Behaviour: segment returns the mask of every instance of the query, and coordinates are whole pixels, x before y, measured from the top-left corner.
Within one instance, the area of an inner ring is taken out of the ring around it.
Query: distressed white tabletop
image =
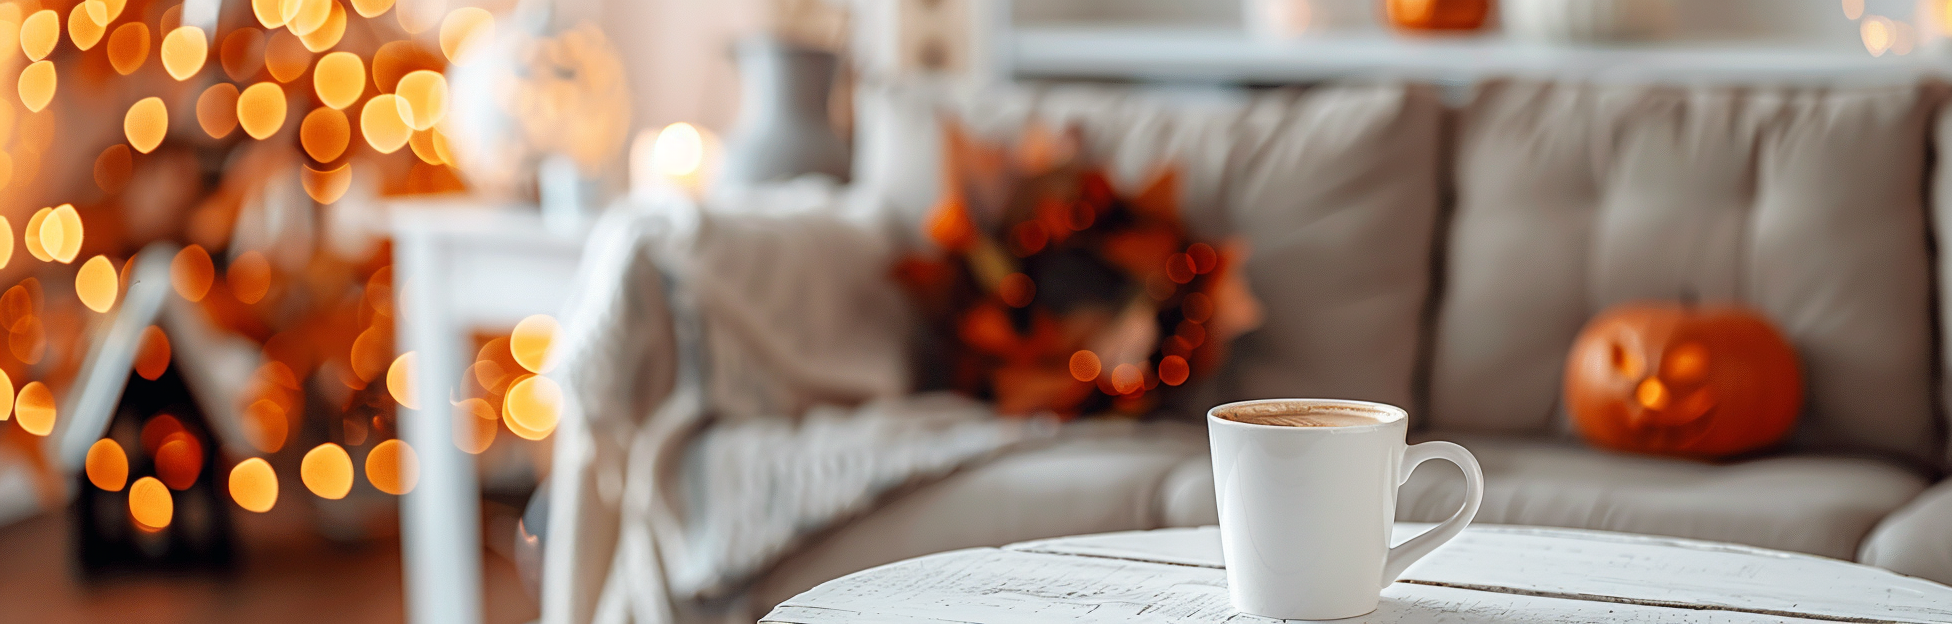
[[[1952,622],[1952,587],[1840,560],[1721,543],[1595,531],[1476,524],[1415,566],[1383,593],[1379,610],[1350,623],[1497,622],[1532,623],[1608,622]],[[1010,624],[1256,622],[1273,621],[1237,613],[1230,607],[1216,526],[1072,537],[942,553],[878,567],[825,583],[778,606],[762,622],[785,624]],[[1405,522],[1395,529],[1398,542],[1429,527]]]

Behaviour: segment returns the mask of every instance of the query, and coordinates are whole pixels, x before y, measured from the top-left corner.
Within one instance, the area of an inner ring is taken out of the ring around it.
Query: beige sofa
[[[1948,464],[1941,372],[1952,351],[1940,349],[1952,312],[1939,303],[1939,277],[1952,275],[1933,242],[1952,220],[1952,199],[1932,189],[1952,183],[1952,165],[1933,163],[1948,98],[1935,84],[1870,85],[1847,88],[1613,86],[1504,82],[1482,86],[1461,106],[1447,106],[1432,87],[1396,84],[1331,86],[1229,94],[1159,92],[1103,86],[1032,87],[959,96],[919,87],[887,88],[863,99],[858,188],[874,196],[889,230],[905,236],[935,200],[940,175],[935,110],[954,110],[980,132],[1008,137],[1030,117],[1083,126],[1089,150],[1113,165],[1115,180],[1136,181],[1166,160],[1182,166],[1183,211],[1200,234],[1244,237],[1252,246],[1249,281],[1267,308],[1267,323],[1239,343],[1230,370],[1171,411],[1189,424],[1204,406],[1234,398],[1288,396],[1362,398],[1409,406],[1420,437],[1459,440],[1481,458],[1488,490],[1477,521],[1593,528],[1729,541],[1870,562],[1939,581],[1952,581],[1952,484],[1926,489]],[[1742,461],[1714,464],[1599,452],[1569,434],[1559,403],[1559,371],[1574,334],[1591,315],[1618,301],[1686,296],[1745,302],[1770,316],[1798,347],[1807,379],[1807,407],[1793,440],[1775,452]],[[1130,437],[1069,442],[1001,458],[910,493],[821,537],[780,564],[754,587],[755,614],[826,579],[929,552],[1061,535],[1214,523],[1214,503],[1202,429],[1191,424],[1136,428]],[[1399,519],[1438,520],[1459,504],[1455,469],[1432,464],[1402,490]]]

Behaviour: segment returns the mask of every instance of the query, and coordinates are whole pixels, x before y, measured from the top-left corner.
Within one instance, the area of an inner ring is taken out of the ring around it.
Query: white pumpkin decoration
[[[1510,33],[1521,39],[1561,42],[1593,42],[1643,40],[1662,37],[1670,32],[1674,24],[1675,0],[1502,0],[1502,21]]]

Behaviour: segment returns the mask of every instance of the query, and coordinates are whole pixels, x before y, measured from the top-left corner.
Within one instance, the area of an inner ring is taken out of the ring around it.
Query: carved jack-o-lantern
[[[1416,31],[1443,31],[1476,30],[1482,26],[1490,11],[1490,0],[1385,0],[1385,13],[1390,23],[1400,29]]]
[[[1803,385],[1794,350],[1766,320],[1751,311],[1731,307],[1701,308],[1674,303],[1643,303],[1618,306],[1594,318],[1579,335],[1568,359],[1565,377],[1565,400],[1573,421],[1587,440],[1598,446],[1620,450],[1689,457],[1721,457],[1763,448],[1781,440],[1793,426],[1803,400]]]

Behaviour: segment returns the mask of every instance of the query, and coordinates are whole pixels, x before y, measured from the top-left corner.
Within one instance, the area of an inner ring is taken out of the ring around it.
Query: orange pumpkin
[[[1385,0],[1385,10],[1390,23],[1401,29],[1426,31],[1433,30],[1476,30],[1482,26],[1490,10],[1490,0]]]
[[[1574,424],[1592,445],[1618,450],[1697,458],[1724,457],[1766,447],[1783,439],[1791,431],[1803,402],[1803,384],[1794,350],[1766,319],[1751,311],[1733,307],[1698,307],[1673,303],[1640,303],[1618,306],[1592,319],[1576,340],[1566,365],[1564,397]]]

